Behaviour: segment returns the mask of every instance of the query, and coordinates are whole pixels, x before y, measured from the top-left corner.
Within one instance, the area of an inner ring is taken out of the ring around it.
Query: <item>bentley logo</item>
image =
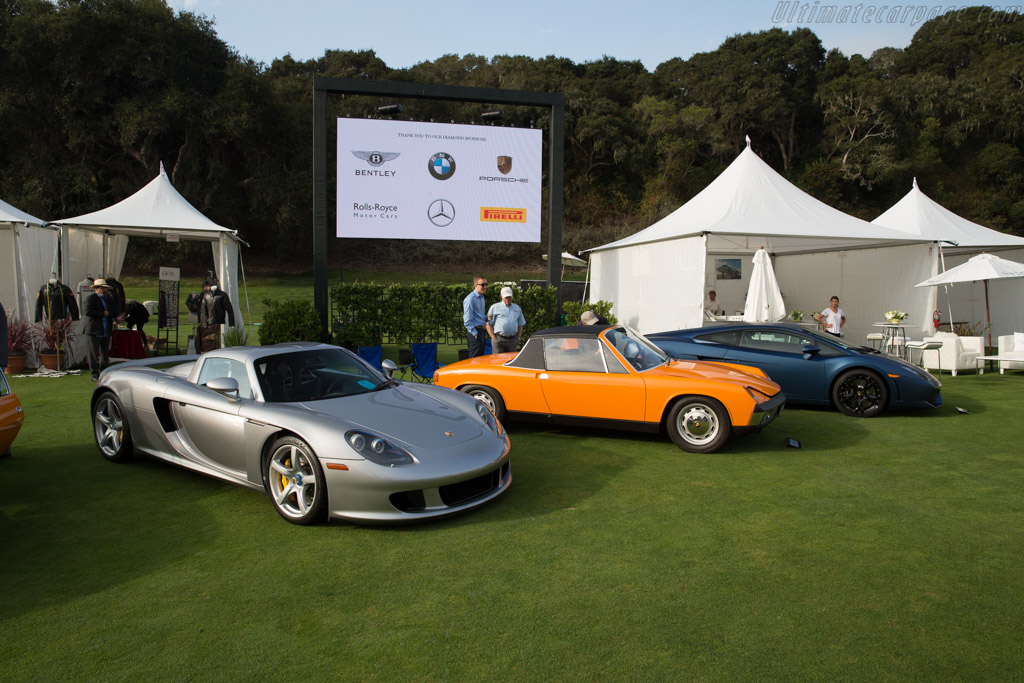
[[[497,168],[500,173],[504,175],[508,175],[512,169],[512,156],[497,156]]]
[[[445,227],[452,223],[455,217],[455,210],[453,205],[449,200],[439,199],[434,201],[429,205],[427,214],[430,222],[439,227]]]
[[[456,169],[456,164],[454,158],[450,155],[443,152],[439,152],[430,157],[428,164],[428,169],[432,177],[439,180],[446,180],[452,176]]]
[[[358,151],[352,150],[352,154],[356,157],[365,161],[371,166],[378,167],[389,161],[396,159],[401,153],[372,151]]]
[[[451,432],[446,430],[445,435],[449,437],[454,437],[454,434]]]

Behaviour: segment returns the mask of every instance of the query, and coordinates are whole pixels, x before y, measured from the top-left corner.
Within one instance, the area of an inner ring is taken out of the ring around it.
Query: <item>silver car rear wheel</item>
[[[319,461],[308,445],[301,440],[293,437],[283,437],[277,441],[266,455],[263,474],[266,490],[279,514],[288,521],[300,525],[308,525],[318,522],[322,518],[327,499],[325,481]]]
[[[667,423],[669,434],[675,444],[682,449],[689,452],[704,453],[716,451],[725,443],[731,432],[731,423],[727,410],[718,400],[708,397],[696,396],[682,399],[674,405],[668,416]]]
[[[94,434],[97,445],[103,457],[109,461],[118,463],[132,460],[133,452],[130,432],[123,407],[114,393],[107,391],[102,394],[96,402],[93,411]]]

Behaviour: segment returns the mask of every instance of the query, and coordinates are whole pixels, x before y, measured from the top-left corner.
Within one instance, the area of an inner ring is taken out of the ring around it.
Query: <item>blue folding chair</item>
[[[411,346],[412,360],[411,367],[413,380],[422,383],[432,383],[434,372],[444,365],[438,363],[436,358],[437,352],[437,343],[413,343]]]
[[[357,352],[360,357],[378,370],[382,370],[382,365],[383,350],[382,345],[375,345],[377,346],[358,347]]]

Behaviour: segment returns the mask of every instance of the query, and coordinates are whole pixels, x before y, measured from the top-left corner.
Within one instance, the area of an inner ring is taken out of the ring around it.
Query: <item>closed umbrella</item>
[[[995,256],[987,253],[982,253],[971,258],[966,262],[915,285],[917,287],[934,286],[968,282],[983,281],[985,294],[986,318],[986,323],[988,327],[988,346],[992,347],[988,289],[988,281],[994,279],[1017,278],[1024,277],[1024,264]]]
[[[770,258],[763,246],[755,254],[753,260],[754,265],[748,289],[743,318],[745,322],[772,322],[782,319],[786,314],[785,305],[777,281]]]

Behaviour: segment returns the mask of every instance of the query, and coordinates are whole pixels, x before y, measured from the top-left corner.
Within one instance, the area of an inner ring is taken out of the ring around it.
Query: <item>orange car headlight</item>
[[[757,403],[761,403],[770,400],[772,397],[758,390],[748,386],[745,386],[746,391],[753,399]]]

